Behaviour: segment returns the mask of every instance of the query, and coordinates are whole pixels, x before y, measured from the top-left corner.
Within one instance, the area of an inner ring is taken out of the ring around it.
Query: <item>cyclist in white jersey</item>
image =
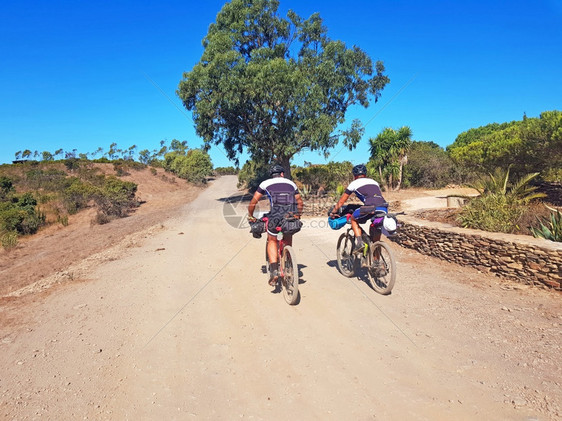
[[[361,230],[358,223],[364,223],[371,215],[374,210],[379,206],[388,206],[382,194],[379,184],[374,180],[366,176],[367,170],[366,165],[360,164],[354,167],[352,171],[355,180],[350,183],[330,214],[334,217],[353,192],[364,205],[354,211],[351,217],[351,225],[356,238],[355,245],[356,250],[363,249],[363,242],[361,236]],[[379,232],[379,238],[374,239],[376,242],[381,237]]]
[[[299,191],[294,182],[284,177],[285,169],[279,165],[274,165],[270,171],[271,178],[264,181],[260,184],[253,197],[248,207],[249,221],[255,220],[253,213],[258,202],[264,194],[268,197],[270,204],[270,212],[268,213],[267,244],[267,250],[271,271],[271,277],[269,284],[273,286],[276,285],[279,274],[278,268],[279,263],[277,257],[277,227],[280,227],[281,223],[286,216],[291,214],[300,219],[303,209],[303,202]],[[292,245],[292,235],[286,235],[285,240],[287,245]]]

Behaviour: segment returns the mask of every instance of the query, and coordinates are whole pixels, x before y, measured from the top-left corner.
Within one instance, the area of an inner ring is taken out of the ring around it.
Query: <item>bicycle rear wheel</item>
[[[288,304],[292,305],[297,302],[299,294],[298,286],[299,280],[299,272],[295,254],[291,246],[285,246],[283,250],[282,260],[283,276],[281,280],[284,298]]]
[[[383,295],[386,295],[390,294],[395,283],[396,273],[396,263],[391,249],[386,243],[379,241],[372,244],[369,253],[371,263],[368,269],[368,275],[371,285],[375,291]]]
[[[342,233],[338,240],[337,247],[337,263],[338,269],[343,276],[350,277],[354,276],[356,267],[356,257],[353,253],[355,237],[347,233]]]

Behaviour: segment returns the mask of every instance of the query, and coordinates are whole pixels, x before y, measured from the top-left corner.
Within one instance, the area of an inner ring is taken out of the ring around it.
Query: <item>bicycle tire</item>
[[[393,253],[390,247],[385,243],[381,241],[377,241],[371,245],[371,248],[369,254],[371,262],[371,266],[367,270],[370,283],[374,290],[382,295],[386,295],[390,294],[394,286],[396,277],[396,265]],[[382,264],[384,275],[377,274],[374,263],[378,260],[375,257],[378,250],[379,254],[379,260]]]
[[[293,305],[298,301],[299,293],[298,285],[299,283],[299,271],[295,253],[291,246],[285,246],[283,250],[282,260],[283,270],[283,276],[281,280],[284,298],[288,304]]]
[[[342,233],[338,240],[337,247],[337,265],[339,270],[341,274],[349,278],[355,275],[356,269],[356,258],[353,252],[355,241],[354,237],[348,233]]]

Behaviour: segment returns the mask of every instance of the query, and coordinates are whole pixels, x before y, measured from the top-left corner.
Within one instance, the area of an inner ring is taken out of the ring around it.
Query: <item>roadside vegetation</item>
[[[0,165],[0,244],[5,249],[16,248],[19,236],[35,234],[42,227],[53,224],[69,225],[69,217],[87,208],[95,208],[96,214],[91,223],[103,224],[108,223],[115,219],[124,217],[140,205],[136,195],[137,187],[135,183],[120,178],[134,171],[145,170],[149,165],[154,176],[158,174],[156,168],[162,168],[176,176],[194,184],[204,184],[213,173],[212,163],[207,153],[200,149],[189,149],[186,142],[181,142],[175,139],[168,145],[161,141],[160,148],[150,151],[146,150],[136,153],[136,146],[122,150],[118,148],[116,143],[112,143],[106,152],[100,147],[93,153],[79,153],[75,150],[66,152],[61,149],[51,152],[45,151],[41,153],[28,150],[16,152],[14,164]],[[62,155],[63,159],[55,159]]]
[[[445,149],[430,141],[412,141],[412,131],[406,126],[395,129],[387,128],[374,138],[369,139],[371,155],[365,159],[370,177],[379,181],[385,191],[397,190],[404,187],[441,188],[448,186],[461,186],[472,187],[480,194],[476,197],[462,197],[467,202],[460,210],[450,210],[451,217],[446,219],[462,227],[498,232],[532,235],[554,241],[561,241],[562,223],[560,212],[562,205],[562,113],[557,111],[542,113],[539,118],[524,117],[522,121],[503,124],[493,124],[461,133],[452,145]],[[326,164],[309,164],[292,168],[293,178],[305,198],[323,196],[339,197],[351,179],[351,167],[359,162],[330,162]],[[254,190],[268,175],[267,171],[272,161],[254,159],[245,163],[238,173],[239,185]],[[490,150],[482,146],[493,141],[498,165],[496,167],[490,159]],[[548,145],[552,154],[537,145],[537,139],[541,139],[539,143]],[[518,141],[514,142],[507,134],[519,133]],[[513,150],[514,144],[518,144],[517,151]],[[476,144],[472,150],[470,144]]]

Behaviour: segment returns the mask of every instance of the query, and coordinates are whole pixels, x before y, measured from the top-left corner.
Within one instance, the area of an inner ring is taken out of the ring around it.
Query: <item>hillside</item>
[[[128,175],[120,177],[122,180],[135,182],[138,186],[137,197],[142,203],[127,217],[114,220],[107,224],[101,225],[92,223],[96,213],[94,208],[90,207],[74,215],[69,215],[69,223],[66,227],[60,224],[53,224],[30,236],[21,237],[16,248],[9,251],[0,248],[0,297],[57,272],[62,271],[70,265],[103,250],[120,241],[127,236],[153,226],[176,214],[180,206],[194,199],[201,190],[181,180],[160,169],[154,174],[147,168],[140,170],[130,170]],[[104,174],[115,174],[113,164],[95,164]],[[66,275],[72,279],[72,274]]]

